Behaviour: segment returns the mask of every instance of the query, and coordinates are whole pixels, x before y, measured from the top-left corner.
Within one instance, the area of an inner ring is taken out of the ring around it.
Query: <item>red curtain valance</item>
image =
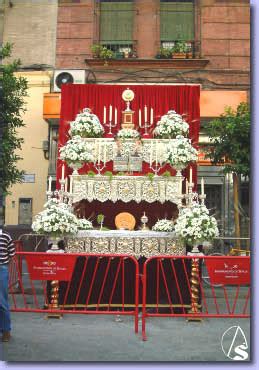
[[[154,113],[154,129],[161,116],[165,114],[171,109],[175,110],[178,114],[185,114],[185,118],[190,126],[190,137],[195,147],[198,143],[200,122],[200,85],[116,85],[94,85],[90,84],[82,85],[72,84],[62,85],[61,100],[61,108],[59,134],[59,148],[64,145],[69,138],[68,132],[69,128],[69,122],[75,119],[76,116],[83,108],[90,107],[93,113],[97,115],[101,122],[103,121],[103,107],[106,106],[108,112],[109,104],[118,109],[118,122],[121,122],[121,112],[126,109],[126,105],[122,98],[122,92],[128,87],[135,92],[135,97],[131,104],[131,108],[135,113],[135,126],[137,126],[138,118],[138,109],[144,110],[145,104],[149,109],[153,107]],[[61,170],[63,162],[58,159],[57,164],[57,188],[59,188],[59,180],[61,176]],[[192,165],[193,169],[193,180],[195,184],[197,180],[197,165]],[[66,175],[71,174],[71,170],[66,167]],[[144,167],[142,172],[152,172]],[[117,130],[121,129],[119,124]],[[105,170],[111,170],[110,167]],[[108,132],[108,127],[105,131]],[[138,131],[143,132],[143,130]]]

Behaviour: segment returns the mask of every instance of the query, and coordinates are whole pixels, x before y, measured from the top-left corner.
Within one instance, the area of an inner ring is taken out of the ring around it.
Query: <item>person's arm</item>
[[[15,256],[15,247],[12,239],[11,238],[10,236],[9,239],[7,247],[8,254],[10,258],[11,258]]]

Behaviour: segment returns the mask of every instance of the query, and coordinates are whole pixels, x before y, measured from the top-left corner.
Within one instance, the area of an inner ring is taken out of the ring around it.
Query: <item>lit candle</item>
[[[204,195],[204,180],[202,177],[201,182],[201,194]]]
[[[70,176],[70,192],[72,195],[73,191],[73,178],[74,177]]]
[[[188,180],[186,178],[186,194],[188,194]]]
[[[141,127],[141,109],[139,109],[139,127]]]
[[[65,166],[63,163],[62,168],[62,180],[64,180]]]
[[[51,191],[51,188],[52,178],[50,175],[49,180],[49,184],[48,191]]]
[[[151,140],[150,155],[150,167],[152,165],[153,157],[153,140]]]
[[[150,113],[150,123],[152,126],[153,122],[153,108],[151,108]]]
[[[192,167],[190,167],[190,184],[192,184]]]
[[[104,106],[104,109],[103,120],[104,125],[106,122],[106,106]]]
[[[115,108],[115,125],[117,125],[117,108]]]
[[[147,107],[145,104],[144,110],[144,114],[145,122],[147,122]]]
[[[65,183],[65,192],[67,192],[67,178],[66,176]]]
[[[112,107],[110,104],[109,113],[109,120],[111,123],[112,119]]]

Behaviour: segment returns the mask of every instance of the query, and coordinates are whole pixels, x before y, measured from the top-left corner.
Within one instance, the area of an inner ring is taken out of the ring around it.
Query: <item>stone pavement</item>
[[[142,342],[140,332],[137,336],[134,332],[134,323],[132,317],[123,316],[121,322],[117,322],[115,316],[68,314],[61,319],[46,319],[44,314],[33,313],[12,313],[13,336],[10,342],[0,345],[0,360],[11,362],[29,362],[33,361],[40,362],[72,362],[76,361],[81,362],[154,362],[201,361],[216,362],[221,361],[232,362],[223,352],[221,346],[221,339],[223,334],[228,328],[239,325],[244,332],[250,349],[250,319],[204,319],[202,323],[188,322],[183,318],[149,318],[147,322],[147,342]],[[229,347],[233,338],[230,336],[227,340]],[[141,320],[139,329],[141,332]]]

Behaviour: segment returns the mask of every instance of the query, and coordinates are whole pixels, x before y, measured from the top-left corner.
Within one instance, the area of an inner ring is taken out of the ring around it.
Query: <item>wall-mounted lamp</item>
[[[42,148],[44,153],[44,157],[47,161],[49,158],[49,142],[46,140],[42,142]]]

